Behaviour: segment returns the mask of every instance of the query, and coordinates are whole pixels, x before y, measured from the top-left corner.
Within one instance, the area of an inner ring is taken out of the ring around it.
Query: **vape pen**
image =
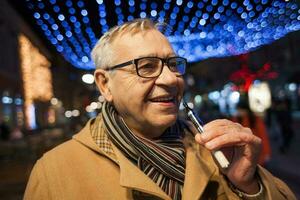
[[[193,111],[187,104],[186,102],[183,102],[183,104],[186,109],[187,115],[189,119],[194,125],[201,135],[204,131],[202,125],[201,126],[200,121],[197,116]],[[229,164],[230,164],[226,157],[225,156],[222,151],[218,150],[214,151],[212,151],[212,153],[214,157],[218,162],[222,169],[223,168],[228,168]]]

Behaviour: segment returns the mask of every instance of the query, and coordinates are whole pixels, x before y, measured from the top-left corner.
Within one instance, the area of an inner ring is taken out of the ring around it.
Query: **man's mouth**
[[[172,103],[170,102],[175,103],[176,98],[173,96],[167,96],[165,97],[158,97],[150,99],[151,102],[154,102],[161,103],[159,102],[164,103]]]

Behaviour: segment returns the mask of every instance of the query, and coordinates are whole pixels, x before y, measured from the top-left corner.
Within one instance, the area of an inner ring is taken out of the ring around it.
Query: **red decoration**
[[[238,57],[241,63],[241,69],[238,70],[234,72],[230,75],[230,80],[237,83],[240,87],[240,90],[247,92],[253,81],[257,79],[264,80],[274,79],[278,77],[278,73],[274,71],[271,70],[271,64],[268,62],[263,65],[259,70],[255,71],[251,71],[249,68],[248,64],[249,54],[243,54]]]

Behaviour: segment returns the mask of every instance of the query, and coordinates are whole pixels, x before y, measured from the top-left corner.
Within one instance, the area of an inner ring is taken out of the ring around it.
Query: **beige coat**
[[[62,200],[115,200],[138,199],[171,199],[159,187],[132,163],[114,146],[115,156],[108,155],[95,144],[90,134],[90,121],[82,131],[75,135],[72,139],[48,152],[36,163],[32,171],[25,193],[24,200],[45,200],[49,199]],[[228,187],[227,183],[221,174],[213,161],[210,153],[202,147],[197,146],[193,143],[191,137],[185,140],[186,150],[186,172],[182,199],[187,200],[206,199],[229,200],[239,199],[237,195]],[[258,167],[258,173],[262,180],[265,190],[263,199],[296,199],[287,186],[281,181],[273,176],[267,171],[261,167]]]

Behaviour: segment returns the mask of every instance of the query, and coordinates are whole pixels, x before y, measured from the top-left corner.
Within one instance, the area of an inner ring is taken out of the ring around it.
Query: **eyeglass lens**
[[[138,74],[143,77],[154,77],[159,76],[162,70],[163,64],[161,59],[159,58],[143,58],[139,60],[138,59],[137,66],[138,70]],[[182,58],[178,57],[173,57],[175,58],[170,58],[167,60],[167,64],[170,70],[178,75],[183,75],[185,72],[186,65],[186,61]]]

